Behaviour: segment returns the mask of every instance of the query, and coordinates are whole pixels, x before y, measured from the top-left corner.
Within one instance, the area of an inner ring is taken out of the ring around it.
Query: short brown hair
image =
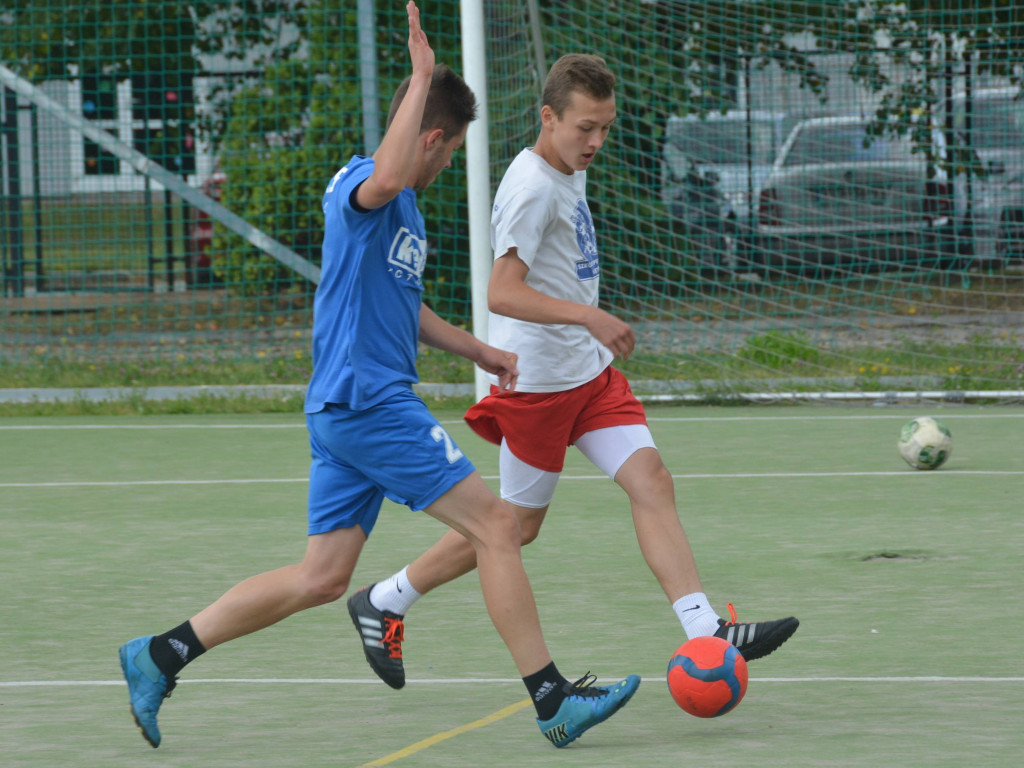
[[[434,69],[420,127],[420,133],[437,128],[443,129],[446,140],[456,135],[477,117],[477,102],[474,94],[462,78],[449,67],[440,63]],[[391,103],[386,127],[390,127],[397,111],[408,90],[411,79],[409,75],[397,88]]]
[[[573,92],[580,92],[589,97],[598,100],[608,99],[614,95],[615,76],[610,70],[603,59],[597,56],[584,54],[567,54],[558,59],[550,70],[544,84],[542,103],[550,107],[559,118],[569,106]]]

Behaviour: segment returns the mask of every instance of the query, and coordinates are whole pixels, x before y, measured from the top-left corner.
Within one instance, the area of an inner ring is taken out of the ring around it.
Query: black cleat
[[[719,628],[713,636],[724,639],[734,645],[747,662],[769,655],[793,635],[799,626],[799,621],[795,617],[759,622],[741,623],[737,621],[737,616],[734,606],[729,602],[730,621],[719,620]]]
[[[347,601],[348,611],[363,643],[364,656],[373,670],[386,684],[395,689],[401,689],[405,684],[405,674],[402,656],[402,643],[404,639],[404,626],[403,617],[392,612],[379,610],[372,605],[368,598],[372,585],[356,591]]]

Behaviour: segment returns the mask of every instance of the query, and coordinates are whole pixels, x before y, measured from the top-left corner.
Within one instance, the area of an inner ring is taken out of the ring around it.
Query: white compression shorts
[[[616,426],[594,430],[583,435],[574,444],[592,464],[613,479],[626,460],[641,448],[657,448],[648,427],[642,424]],[[515,505],[533,508],[542,508],[550,505],[561,473],[542,470],[527,464],[513,455],[503,439],[499,457],[501,498]]]

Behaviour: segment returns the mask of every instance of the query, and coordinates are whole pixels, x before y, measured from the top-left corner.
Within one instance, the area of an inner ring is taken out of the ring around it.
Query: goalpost
[[[490,203],[492,195],[489,176],[489,153],[486,40],[486,28],[482,0],[465,0],[461,5],[461,24],[463,43],[463,70],[466,82],[476,95],[478,103],[478,119],[470,125],[466,135],[468,214],[473,329],[476,336],[486,343],[488,325],[487,288],[492,262],[490,242]],[[474,365],[474,393],[478,401],[489,392],[489,382],[485,373]]]

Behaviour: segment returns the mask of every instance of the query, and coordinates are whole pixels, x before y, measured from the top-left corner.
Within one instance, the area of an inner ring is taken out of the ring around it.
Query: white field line
[[[702,473],[686,474],[672,474],[673,478],[679,480],[785,479],[865,477],[900,477],[905,478],[983,476],[1024,476],[1024,470],[953,470],[945,469],[939,472],[918,472],[907,469],[898,471],[853,472]],[[308,483],[308,477],[295,478],[188,479],[107,481],[12,482],[0,482],[0,489],[27,488],[121,487],[152,486],[244,485],[261,484],[287,484]],[[583,481],[608,480],[607,475],[562,475],[561,481]],[[499,480],[498,475],[481,475],[486,480]]]
[[[57,425],[0,425],[0,431],[100,430],[166,430],[189,429],[227,430],[242,429],[305,429],[305,422],[281,424],[91,424]],[[811,415],[680,417],[648,417],[648,422],[725,422],[748,421],[854,421],[897,420],[910,418],[909,414],[886,414],[842,415],[815,414]],[[1024,418],[1024,413],[951,414],[942,412],[938,417],[944,420],[965,419],[1009,419]],[[461,419],[441,420],[442,424],[464,424]]]
[[[1024,677],[954,676],[812,676],[808,677],[751,677],[749,682],[764,683],[803,684],[844,682],[851,683],[1006,683],[1016,684],[1024,683]],[[379,679],[317,678],[200,678],[196,679],[179,679],[178,685],[207,684],[284,685],[380,685]],[[28,680],[24,681],[0,681],[0,689],[124,686],[124,680],[65,680],[43,681]],[[429,686],[466,685],[523,684],[520,678],[452,678],[448,679],[407,679],[408,684]],[[643,682],[663,682],[663,677],[643,677]]]

